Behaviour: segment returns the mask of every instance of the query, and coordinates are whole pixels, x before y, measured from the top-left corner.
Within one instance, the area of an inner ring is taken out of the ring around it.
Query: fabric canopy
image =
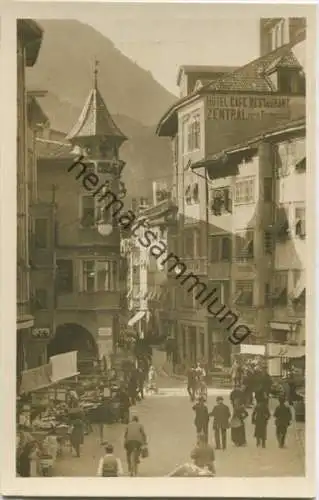
[[[25,393],[29,393],[40,389],[45,388],[51,385],[51,379],[52,371],[51,364],[46,364],[33,369],[22,371],[22,379],[20,389],[20,394]]]
[[[57,355],[50,357],[50,363],[52,367],[52,382],[54,383],[67,378],[73,377],[79,374],[77,370],[77,351],[69,351],[69,352]]]

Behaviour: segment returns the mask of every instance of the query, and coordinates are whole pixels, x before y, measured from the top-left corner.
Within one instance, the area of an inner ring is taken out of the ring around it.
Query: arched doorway
[[[94,363],[98,358],[98,350],[96,342],[90,332],[85,328],[77,324],[70,323],[58,326],[54,337],[49,344],[47,349],[48,357],[64,353],[75,350],[78,351],[78,368],[81,373],[87,372],[92,370]]]

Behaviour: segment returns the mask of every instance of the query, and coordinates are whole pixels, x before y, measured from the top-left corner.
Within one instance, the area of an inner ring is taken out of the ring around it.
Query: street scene
[[[17,19],[17,294],[16,393],[16,477],[305,477],[306,373],[306,77],[306,17],[266,18],[255,16],[217,19],[214,5],[185,6],[179,11],[175,5],[127,5],[128,18],[118,6],[102,5],[99,17],[92,12],[88,19]],[[248,42],[240,47],[243,31]]]

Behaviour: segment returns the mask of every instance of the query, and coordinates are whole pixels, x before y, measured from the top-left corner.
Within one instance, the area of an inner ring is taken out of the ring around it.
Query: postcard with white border
[[[314,281],[315,243],[315,5],[184,3],[94,3],[84,2],[10,2],[1,9],[1,96],[5,126],[2,133],[1,198],[1,243],[2,425],[2,494],[10,496],[104,496],[299,497],[315,497],[315,324]]]

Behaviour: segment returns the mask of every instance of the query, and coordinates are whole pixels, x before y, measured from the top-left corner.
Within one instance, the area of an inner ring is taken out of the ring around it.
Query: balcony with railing
[[[183,262],[186,266],[187,267],[187,271],[197,275],[207,275],[208,269],[207,262],[207,258],[205,257],[201,257],[193,258],[185,257],[184,259],[183,257]]]
[[[57,295],[56,300],[56,308],[62,310],[89,310],[93,311],[98,310],[116,310],[120,308],[120,291],[97,291],[95,292],[76,292]]]

